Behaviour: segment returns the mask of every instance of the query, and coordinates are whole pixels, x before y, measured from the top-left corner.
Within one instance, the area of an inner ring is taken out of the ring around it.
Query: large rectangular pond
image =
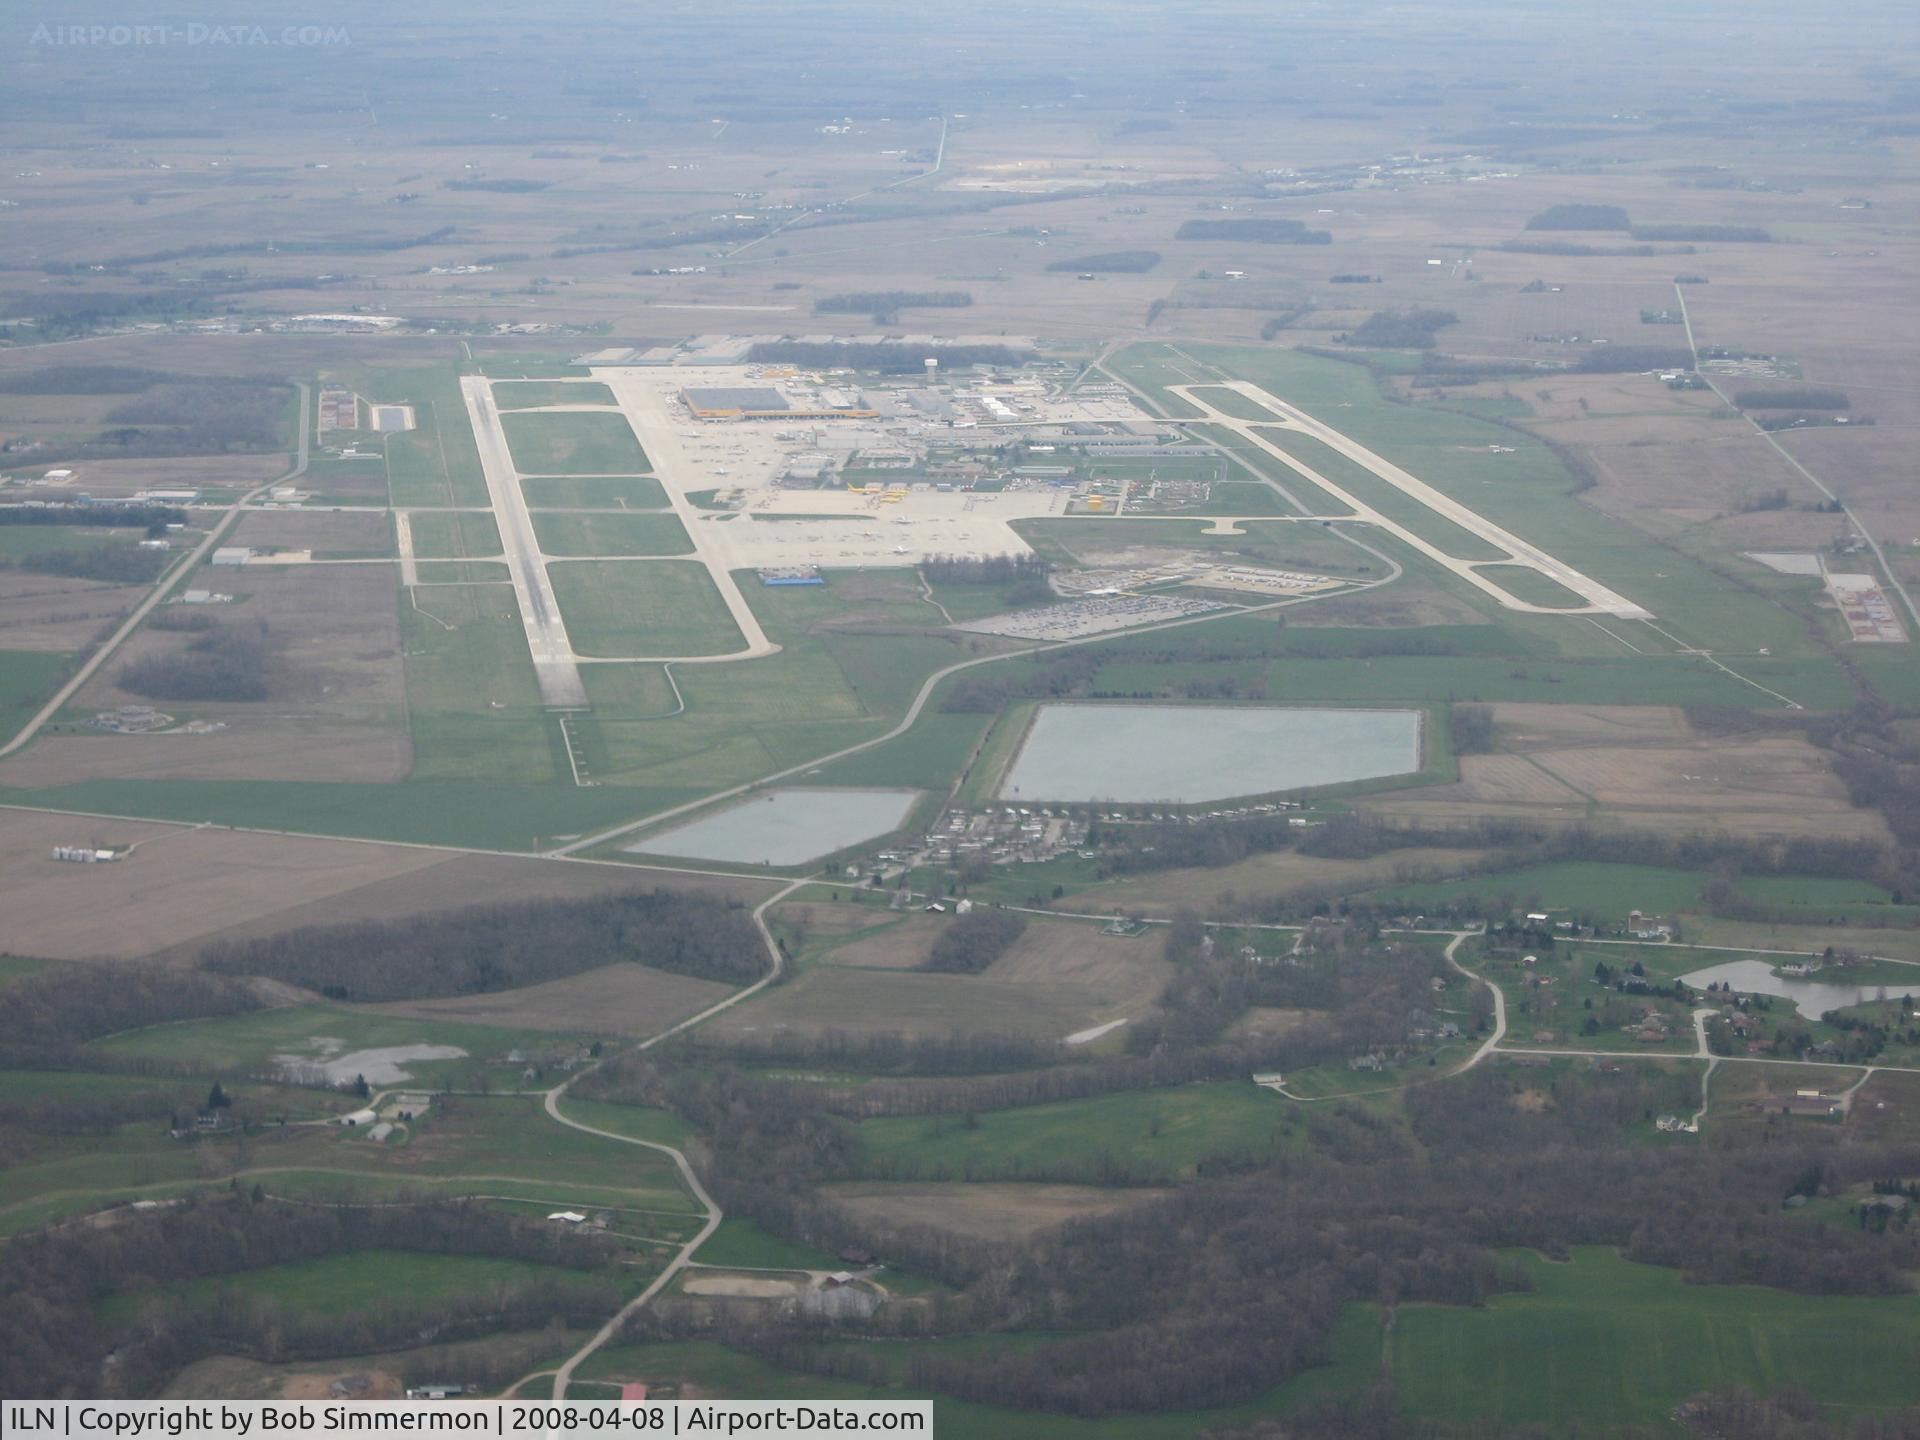
[[[653,833],[623,848],[629,852],[738,863],[780,866],[802,864],[893,831],[905,821],[919,793],[908,789],[840,789],[793,787],[762,792],[729,807]]]
[[[1008,800],[1191,804],[1409,773],[1421,769],[1421,711],[1404,710],[1094,704],[1047,704],[1039,708],[1021,750],[1001,783],[999,797]]]

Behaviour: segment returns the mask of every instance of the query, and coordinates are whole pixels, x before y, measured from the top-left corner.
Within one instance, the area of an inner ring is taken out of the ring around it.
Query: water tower
[[[931,386],[936,383],[939,363],[937,358],[929,357],[924,360],[925,375],[927,384]]]

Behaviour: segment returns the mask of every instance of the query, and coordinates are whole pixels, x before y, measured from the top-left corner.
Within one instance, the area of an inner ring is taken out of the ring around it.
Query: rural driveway
[[[564,1401],[567,1387],[579,1364],[616,1337],[625,1320],[667,1287],[691,1261],[693,1255],[720,1225],[723,1214],[680,1149],[660,1142],[648,1141],[587,1125],[562,1113],[559,1103],[572,1084],[604,1065],[605,1060],[573,1074],[544,1094],[545,1112],[557,1122],[578,1131],[664,1153],[672,1159],[682,1179],[707,1216],[702,1226],[681,1248],[659,1275],[638,1295],[619,1310],[555,1372],[551,1398]],[[765,899],[750,913],[771,961],[768,973],[758,981],[622,1053],[638,1054],[748,999],[779,979],[785,959],[765,920],[766,911],[807,882],[798,879]]]

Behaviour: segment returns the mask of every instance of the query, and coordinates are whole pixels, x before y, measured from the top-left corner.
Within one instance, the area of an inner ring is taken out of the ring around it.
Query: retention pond
[[[1079,802],[1194,804],[1411,773],[1421,769],[1421,712],[1416,710],[1091,704],[1051,704],[1040,706],[1020,751],[1001,783],[1000,799]]]

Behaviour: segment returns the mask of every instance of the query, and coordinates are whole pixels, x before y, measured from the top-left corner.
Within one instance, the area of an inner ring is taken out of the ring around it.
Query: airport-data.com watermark
[[[212,48],[307,47],[338,47],[352,44],[345,26],[316,24],[270,25],[195,21],[176,25],[113,23],[40,23],[34,28],[29,43],[35,46],[71,48],[101,48],[147,46],[167,46]]]

